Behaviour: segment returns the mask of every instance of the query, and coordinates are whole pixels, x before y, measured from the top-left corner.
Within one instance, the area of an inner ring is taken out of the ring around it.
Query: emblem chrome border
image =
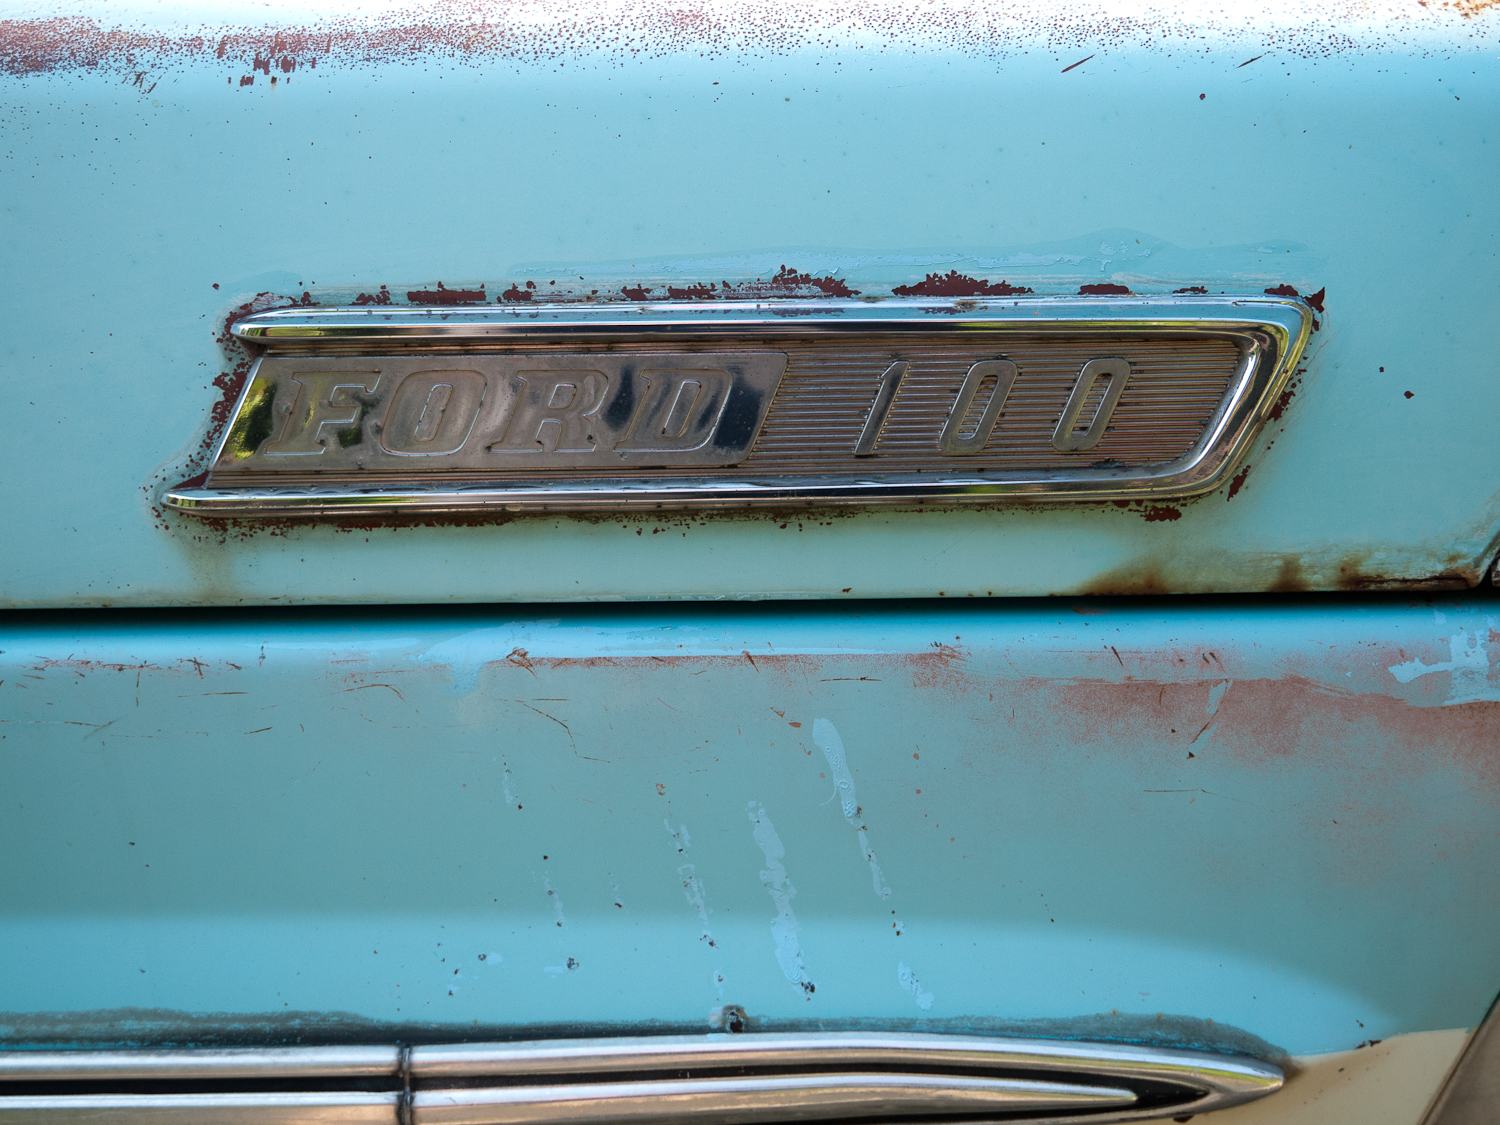
[[[1165,337],[1210,333],[1238,341],[1241,361],[1209,426],[1186,454],[1159,467],[968,474],[883,474],[869,461],[846,473],[784,477],[554,480],[534,485],[398,487],[202,487],[170,489],[163,498],[168,508],[218,518],[589,510],[639,510],[778,506],[971,504],[1002,501],[1157,500],[1199,495],[1220,485],[1258,434],[1300,358],[1313,326],[1313,311],[1298,298],[1149,296],[1124,298],[893,299],[595,305],[482,306],[459,309],[294,307],[251,315],[232,326],[234,337],[267,348],[266,355],[368,355],[393,347],[419,355],[421,348],[492,350],[511,342],[707,344],[717,338],[794,337],[918,333],[960,337],[978,332],[1040,333],[1081,340],[1091,335],[1147,332]],[[904,372],[899,363],[872,375],[872,417],[891,405]],[[868,423],[851,455],[863,458],[876,438]],[[228,437],[228,429],[213,453],[216,462]],[[1064,410],[1076,415],[1081,399]]]

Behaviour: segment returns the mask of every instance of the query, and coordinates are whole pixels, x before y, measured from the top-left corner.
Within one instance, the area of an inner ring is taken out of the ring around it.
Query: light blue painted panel
[[[1500,512],[1492,449],[1500,410],[1492,315],[1500,290],[1499,13],[1409,6],[1334,20],[1315,4],[1219,14],[1188,5],[1152,21],[980,3],[949,19],[933,9],[729,8],[695,23],[641,1],[610,15],[592,5],[422,17],[394,10],[378,18],[367,50],[342,20],[279,7],[120,17],[175,22],[136,42],[41,18],[74,10],[43,5],[6,30],[3,57],[4,335],[0,411],[12,422],[0,461],[0,514],[7,524],[0,598],[11,605],[134,605],[764,597],[910,596],[1323,588],[1433,579],[1474,582],[1494,555]],[[332,303],[367,293],[483,285],[490,300],[512,285],[586,292],[768,278],[783,264],[875,296],[948,269],[1061,294],[1102,279],[1152,293],[1193,285],[1248,294],[1285,283],[1327,298],[1294,399],[1254,452],[1242,485],[1163,512],[1082,507],[645,521],[528,518],[497,525],[348,531],[329,526],[213,529],[153,507],[160,490],[198,472],[220,381],[243,356],[216,343],[228,313],[259,291]],[[232,27],[222,58],[199,24]]]
[[[1424,606],[1363,599],[1341,605],[1040,603],[693,610],[559,609],[520,619],[499,611],[10,619],[0,640],[0,960],[0,1019],[11,1042],[445,1036],[658,1027],[706,1030],[717,1007],[741,1004],[755,1026],[978,1028],[1244,1044],[1248,1034],[1295,1055],[1340,1049],[1401,1032],[1473,1025],[1500,987],[1500,770],[1500,675],[1492,651],[1500,622],[1490,601]]]

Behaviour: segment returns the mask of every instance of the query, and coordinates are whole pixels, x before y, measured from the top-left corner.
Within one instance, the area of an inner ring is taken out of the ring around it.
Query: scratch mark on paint
[[[513,776],[506,763],[502,763],[502,787],[505,799],[507,803],[515,806],[518,810],[523,807],[514,785]]]
[[[851,770],[848,765],[846,752],[841,738],[833,724],[828,719],[815,719],[813,730],[813,741],[823,752],[827,760],[846,821],[856,829],[861,852],[870,868],[875,892],[881,899],[888,899],[892,892],[884,880],[876,857],[869,843],[867,830],[859,820],[861,808],[858,804]]]
[[[561,727],[567,734],[570,740],[570,744],[576,752],[576,742],[567,723],[560,719],[546,712],[541,710],[522,700],[512,700],[517,703],[552,721]]]
[[[1232,684],[1233,680],[1226,680],[1214,686],[1210,691],[1206,710],[1206,714],[1210,719],[1215,715],[1227,691]]]
[[[917,977],[904,962],[898,962],[898,980],[902,988],[911,993],[915,998],[918,1007],[925,1011],[931,1009],[934,999],[934,994],[929,991],[923,990]]]
[[[777,910],[777,916],[771,926],[778,964],[789,981],[801,987],[809,999],[816,988],[808,976],[798,938],[799,925],[790,903],[797,893],[788,876],[782,861],[786,851],[774,827],[766,816],[764,806],[752,801],[748,803],[747,816],[753,827],[753,838],[764,854],[766,866],[760,873],[761,880],[770,895]]]
[[[701,881],[696,875],[696,866],[689,863],[678,867],[677,872],[689,905],[696,910],[702,925],[700,939],[710,947],[718,948],[708,925],[711,909],[706,904],[706,895]],[[664,818],[664,826],[675,844],[677,854],[683,855],[690,846],[690,834],[684,824],[673,830],[669,819]]]
[[[1472,636],[1462,629],[1450,638],[1450,660],[1431,664],[1415,659],[1389,667],[1389,671],[1400,684],[1407,684],[1421,676],[1436,672],[1449,672],[1452,678],[1449,697],[1443,705],[1451,705],[1500,699],[1500,690],[1490,683],[1490,662],[1484,633],[1476,628]],[[1493,628],[1495,619],[1487,619],[1487,625]]]

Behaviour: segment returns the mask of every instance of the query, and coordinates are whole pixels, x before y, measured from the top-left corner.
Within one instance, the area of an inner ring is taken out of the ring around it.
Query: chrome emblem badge
[[[1258,431],[1306,343],[1312,313],[1296,299],[1199,298],[823,301],[464,310],[299,308],[256,314],[234,325],[235,335],[263,347],[201,487],[168,491],[165,503],[182,511],[225,517],[544,509],[593,509],[1096,499],[1152,499],[1193,495],[1217,486]]]
[[[472,355],[448,358],[385,356],[352,358],[268,357],[261,359],[225,444],[231,460],[217,459],[214,473],[424,473],[450,471],[591,469],[606,474],[622,468],[731,466],[747,457],[786,367],[787,355],[775,352],[711,353]]]

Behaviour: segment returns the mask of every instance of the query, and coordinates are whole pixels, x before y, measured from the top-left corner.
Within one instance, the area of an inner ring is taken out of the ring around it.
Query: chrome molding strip
[[[688,1121],[698,1125],[744,1125],[788,1121],[900,1120],[939,1123],[949,1120],[1124,1122],[1206,1112],[1265,1096],[1282,1086],[1282,1071],[1270,1064],[1239,1056],[1105,1044],[908,1033],[749,1033],[420,1046],[245,1050],[0,1052],[0,1125],[83,1122],[131,1125],[167,1120],[222,1125],[428,1125],[601,1125],[609,1121]]]
[[[394,1046],[347,1046],[340,1047],[186,1050],[39,1051],[0,1051],[0,1095],[4,1094],[4,1082],[56,1082],[180,1080],[269,1078],[276,1079],[397,1076],[401,1070],[401,1049]]]
[[[0,1090],[0,1121],[8,1125],[231,1125],[401,1125],[402,1097],[399,1093],[272,1093],[86,1094],[4,1096]]]
[[[1096,429],[1053,437],[1054,449],[1079,459],[1063,468],[974,472],[974,440],[941,423],[933,429],[931,458],[917,472],[884,470],[876,444],[889,411],[902,412],[897,385],[913,379],[888,361],[870,372],[868,414],[846,448],[831,444],[821,452],[829,470],[776,475],[743,469],[698,477],[681,468],[630,477],[531,470],[518,480],[439,472],[411,461],[408,472],[369,474],[351,452],[334,450],[340,473],[308,467],[283,484],[277,477],[291,462],[249,476],[259,445],[225,451],[232,434],[244,441],[247,425],[231,426],[217,449],[206,486],[171,489],[162,500],[169,508],[206,517],[354,516],[540,510],[638,510],[772,506],[967,504],[1014,500],[1152,500],[1196,495],[1218,486],[1250,446],[1299,359],[1313,322],[1306,304],[1286,297],[1185,297],[743,302],[622,306],[536,305],[439,310],[400,308],[285,309],[255,314],[232,326],[235,336],[266,348],[266,357],[319,356],[361,359],[383,353],[504,355],[506,347],[568,345],[592,349],[651,345],[669,353],[674,342],[690,348],[780,340],[783,350],[855,339],[885,340],[893,351],[917,335],[985,350],[1009,333],[1074,342],[1125,334],[1166,341],[1210,336],[1237,344],[1240,362],[1201,436],[1172,461],[1124,467],[1092,451]],[[235,411],[235,419],[250,418],[253,374]],[[1004,396],[995,390],[980,420],[994,423]],[[1117,376],[1104,396],[1112,408],[1124,383]],[[1101,433],[1103,407],[1094,408]]]
[[[761,1121],[797,1121],[881,1117],[906,1119],[964,1115],[1015,1115],[1129,1108],[1138,1099],[1130,1089],[1055,1083],[1030,1080],[897,1074],[833,1074],[723,1079],[695,1079],[533,1087],[510,1086],[418,1092],[412,1103],[413,1125],[606,1125],[610,1122],[660,1121],[666,1117],[708,1125]]]
[[[1244,1057],[1190,1051],[1073,1041],[891,1032],[766,1033],[759,1033],[418,1046],[411,1049],[411,1074],[426,1080],[483,1077],[545,1077],[584,1071],[603,1074],[645,1070],[658,1071],[716,1068],[785,1067],[865,1069],[910,1066],[964,1070],[1012,1068],[1060,1074],[1086,1073],[1119,1081],[1131,1078],[1198,1086],[1225,1096],[1256,1095],[1270,1081],[1280,1085],[1279,1069]]]

